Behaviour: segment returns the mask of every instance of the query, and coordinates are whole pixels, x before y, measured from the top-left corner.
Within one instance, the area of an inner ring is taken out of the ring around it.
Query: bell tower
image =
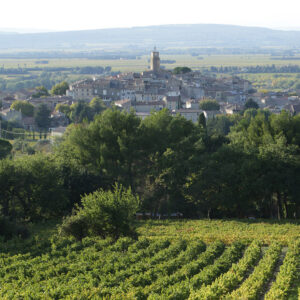
[[[156,47],[154,47],[154,49],[151,53],[150,69],[154,72],[156,73],[159,72],[160,68],[160,60],[159,53],[156,49]]]

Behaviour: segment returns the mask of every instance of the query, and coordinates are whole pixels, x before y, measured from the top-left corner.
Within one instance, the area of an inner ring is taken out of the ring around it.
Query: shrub
[[[63,222],[60,228],[60,233],[67,236],[72,236],[79,240],[83,239],[87,234],[88,233],[87,228],[88,228],[87,223],[84,217],[80,215],[74,215],[64,218]]]
[[[73,215],[64,219],[60,229],[61,233],[73,236],[78,239],[81,239],[87,235],[96,235],[104,238],[109,236],[116,239],[122,236],[135,236],[134,224],[135,214],[139,206],[139,198],[132,194],[131,188],[126,189],[117,183],[112,191],[105,191],[102,189],[98,190],[93,193],[86,195],[82,198],[82,207],[77,207]]]

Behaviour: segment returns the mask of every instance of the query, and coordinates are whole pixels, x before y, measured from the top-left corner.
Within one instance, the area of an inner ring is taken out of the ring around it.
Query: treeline
[[[242,67],[238,66],[225,66],[217,67],[213,66],[205,70],[206,71],[216,73],[231,73],[235,74],[246,73],[300,73],[300,66],[296,65],[291,65],[277,66],[273,64],[274,65],[262,65]]]
[[[217,117],[206,124],[205,119],[201,117],[196,125],[180,116],[172,117],[167,110],[154,113],[143,121],[133,113],[121,112],[115,109],[109,109],[96,116],[91,123],[74,124],[70,126],[63,140],[52,155],[35,155],[18,158],[13,160],[5,159],[0,162],[0,196],[1,214],[9,219],[37,221],[69,214],[76,203],[80,203],[81,196],[101,188],[108,190],[117,182],[125,187],[130,187],[141,199],[140,212],[167,214],[182,212],[185,217],[201,217],[218,218],[231,217],[294,218],[300,216],[300,162],[299,158],[300,134],[300,116],[291,117],[286,111],[277,116],[261,110],[248,110],[242,115]]]

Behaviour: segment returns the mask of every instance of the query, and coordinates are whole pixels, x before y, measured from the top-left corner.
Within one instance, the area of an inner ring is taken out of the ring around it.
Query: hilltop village
[[[234,76],[227,76],[205,75],[199,71],[192,71],[188,68],[178,68],[179,72],[164,69],[160,62],[160,54],[155,48],[151,53],[149,70],[139,73],[130,72],[113,75],[103,75],[78,81],[69,85],[66,95],[58,96],[45,95],[41,97],[33,97],[34,91],[22,90],[12,95],[6,95],[0,92],[0,99],[2,104],[0,115],[5,121],[15,121],[28,130],[32,130],[37,127],[34,118],[22,115],[21,111],[16,111],[11,108],[12,103],[17,100],[24,100],[36,107],[45,104],[50,112],[51,121],[49,126],[52,132],[57,132],[60,136],[70,121],[64,112],[56,110],[59,104],[66,105],[82,102],[88,103],[96,97],[102,100],[107,107],[115,106],[124,111],[134,110],[139,117],[144,118],[149,116],[151,111],[157,111],[166,108],[174,115],[179,114],[196,123],[201,113],[208,119],[213,118],[217,115],[238,113],[244,110],[244,106],[247,100],[251,99],[257,103],[260,108],[267,109],[273,113],[278,113],[284,109],[295,115],[300,112],[300,99],[296,90],[291,97],[290,91],[277,93],[273,92],[261,93],[254,89],[250,81]],[[200,109],[200,102],[208,99],[215,100],[219,103],[217,110],[208,110]]]
[[[101,98],[108,104],[112,102],[121,109],[128,111],[133,108],[138,115],[143,118],[149,115],[152,110],[159,110],[166,108],[170,110],[172,114],[180,114],[195,123],[198,119],[199,115],[203,112],[207,119],[221,113],[232,113],[243,109],[243,105],[247,99],[251,96],[252,87],[251,82],[236,77],[218,78],[211,76],[206,76],[198,72],[186,72],[176,74],[160,67],[160,59],[159,52],[155,49],[151,52],[150,65],[150,69],[141,73],[123,73],[114,77],[96,78],[77,82],[71,85],[67,93],[68,96],[77,101],[82,100],[88,101],[97,96]],[[214,111],[204,111],[199,109],[199,102],[204,99],[214,99],[218,101],[220,105],[220,110]]]

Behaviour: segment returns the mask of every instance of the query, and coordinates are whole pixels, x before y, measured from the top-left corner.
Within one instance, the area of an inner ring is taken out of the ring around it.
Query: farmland
[[[161,60],[175,60],[175,63],[161,63],[168,68],[173,68],[177,66],[182,66],[184,65],[193,68],[194,70],[214,66],[220,67],[221,66],[239,66],[243,67],[261,65],[270,65],[274,64],[279,66],[291,64],[296,65],[300,65],[300,60],[294,59],[289,60],[283,59],[278,59],[274,60],[270,55],[203,55],[199,56],[185,55],[165,55],[161,52]],[[32,68],[36,67],[41,68],[74,67],[97,66],[111,66],[113,71],[141,71],[146,70],[149,64],[148,60],[150,55],[144,55],[136,59],[97,59],[75,58],[65,58],[57,59],[53,58],[47,59],[48,63],[46,64],[38,64],[37,62],[45,60],[43,59],[0,59],[0,66],[7,68]]]
[[[300,263],[300,224],[293,222],[277,222],[258,220],[249,221],[245,220],[173,220],[141,221],[137,223],[139,236],[138,240],[122,238],[115,242],[110,239],[88,238],[78,241],[57,235],[55,224],[33,228],[33,235],[30,239],[23,241],[16,239],[1,244],[0,299],[174,299],[298,299],[300,295],[297,287]]]

